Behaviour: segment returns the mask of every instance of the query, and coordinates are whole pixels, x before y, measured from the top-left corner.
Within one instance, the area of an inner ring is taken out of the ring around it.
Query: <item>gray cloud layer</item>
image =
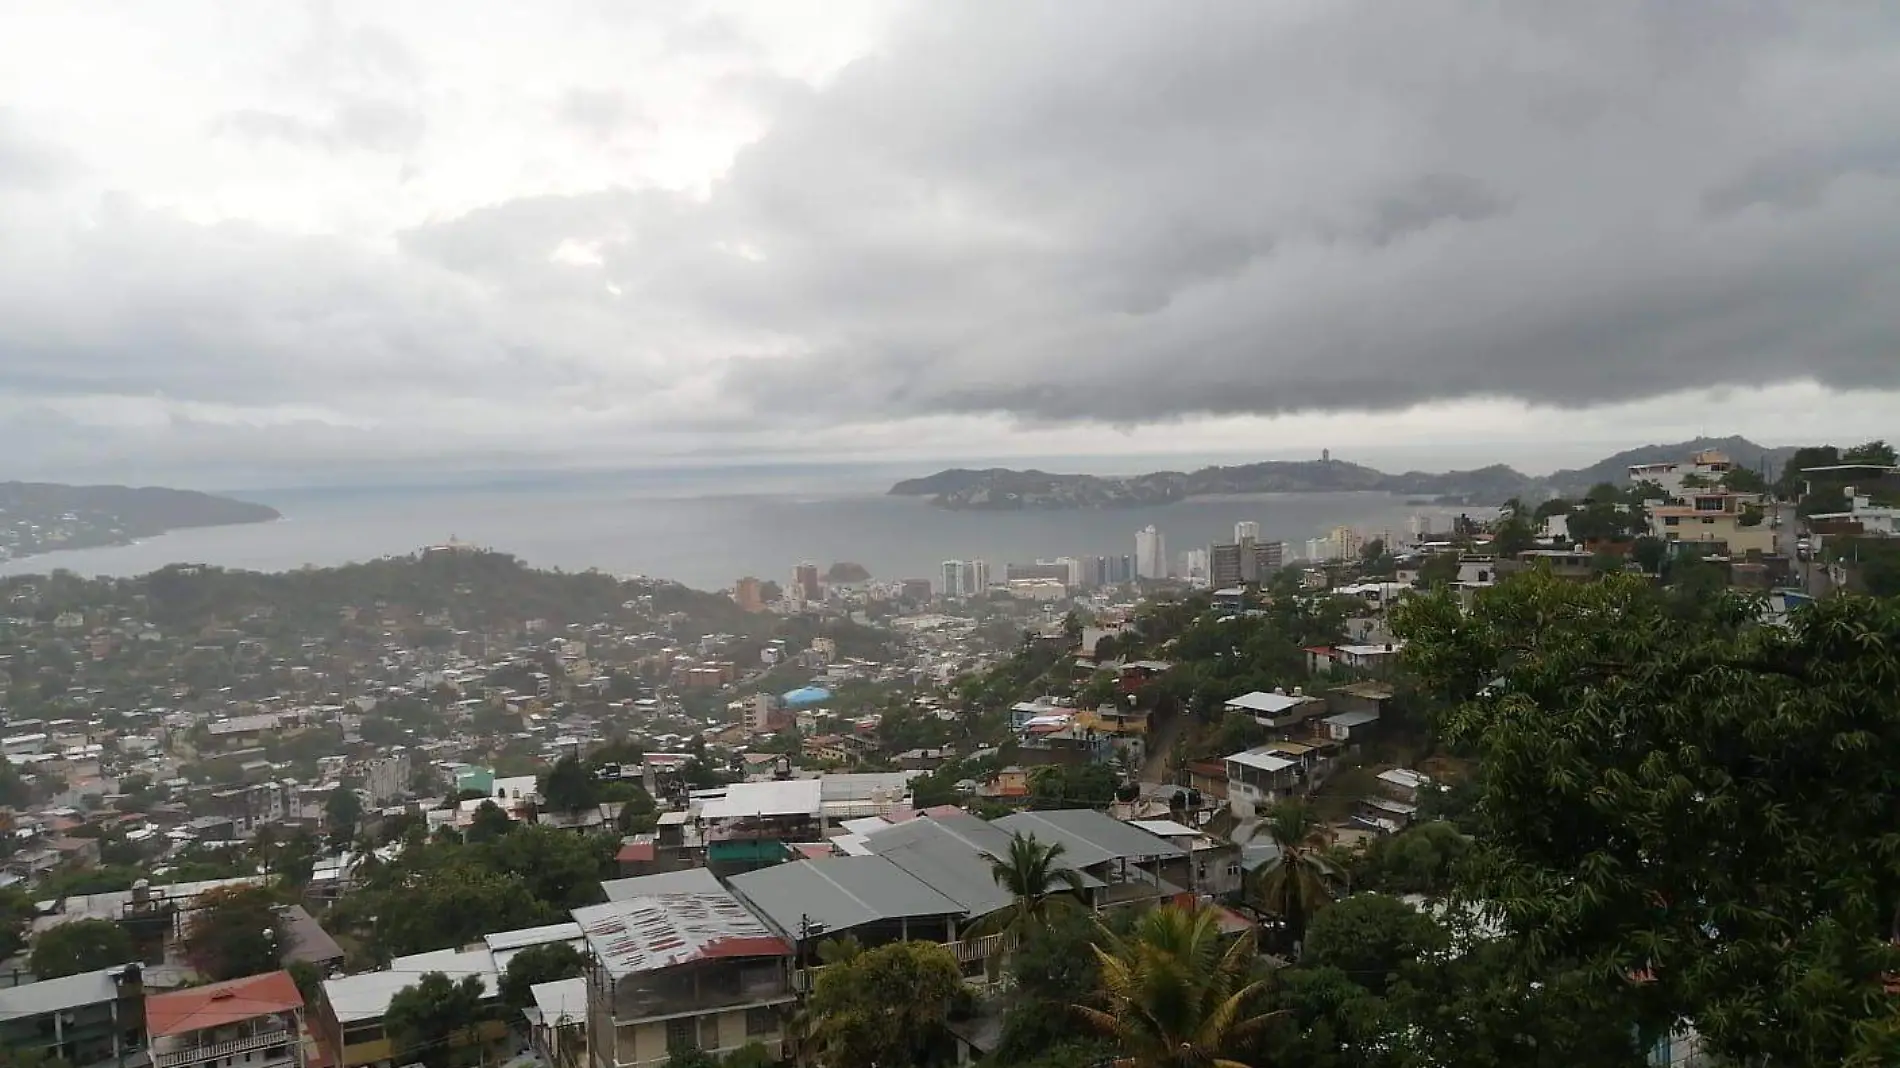
[[[395,253],[230,224],[205,227],[114,204],[84,227],[49,220],[30,200],[1,201],[0,392],[33,398],[119,393],[231,405],[299,404],[370,416],[483,401],[591,411],[640,397],[654,426],[749,415],[768,421],[1001,412],[1027,420],[1146,422],[1204,414],[1389,407],[1484,394],[1585,407],[1678,388],[1811,378],[1841,389],[1900,387],[1900,64],[1900,20],[1880,5],[1656,3],[1093,3],[919,4],[881,49],[818,89],[761,76],[748,93],[770,111],[767,129],[704,200],[629,188],[512,200],[400,234]],[[343,103],[322,122],[260,111],[227,115],[225,132],[325,148],[404,152],[431,133],[425,109]],[[331,26],[301,61],[337,80],[411,90],[429,78],[398,40]],[[561,89],[551,112],[576,132],[604,139],[644,116],[612,86]],[[0,124],[0,186],[46,181],[45,155]],[[578,244],[597,265],[549,259]]]
[[[488,274],[554,233],[604,232],[609,274],[638,298],[695,309],[704,320],[790,341],[794,356],[736,361],[726,384],[765,403],[806,383],[843,411],[1004,411],[1034,418],[1136,420],[1175,415],[1394,405],[1482,393],[1581,405],[1714,382],[1762,382],[1809,376],[1842,388],[1900,384],[1892,245],[1900,224],[1900,75],[1889,59],[1900,30],[1886,15],[1690,4],[1518,5],[1354,3],[1289,16],[1262,5],[1102,4],[1080,25],[1070,4],[952,5],[913,21],[882,57],[858,63],[824,91],[787,101],[769,135],[746,151],[708,204],[655,220],[625,199],[570,203],[581,216],[551,223],[547,205],[521,215],[501,257],[448,256],[445,267]],[[500,220],[486,213],[417,239],[438,250]],[[757,259],[713,251],[720,244],[756,249]]]

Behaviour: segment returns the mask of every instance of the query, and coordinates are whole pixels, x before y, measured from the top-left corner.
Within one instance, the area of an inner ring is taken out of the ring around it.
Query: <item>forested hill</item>
[[[1191,472],[1163,471],[1131,476],[1096,476],[1001,468],[951,469],[894,484],[889,495],[929,497],[936,506],[956,510],[1085,509],[1164,504],[1193,497],[1243,493],[1375,491],[1473,505],[1498,504],[1513,497],[1531,499],[1582,493],[1597,482],[1623,482],[1629,465],[1685,458],[1702,449],[1720,449],[1746,467],[1768,466],[1772,476],[1795,450],[1760,446],[1740,436],[1644,446],[1622,452],[1584,468],[1559,471],[1547,477],[1526,475],[1503,463],[1466,471],[1389,473],[1345,460],[1269,461],[1245,465],[1204,467]]]
[[[52,483],[0,482],[0,558],[124,543],[177,529],[272,521],[281,515],[269,506],[193,491],[154,487],[134,487],[103,485],[81,486]]]

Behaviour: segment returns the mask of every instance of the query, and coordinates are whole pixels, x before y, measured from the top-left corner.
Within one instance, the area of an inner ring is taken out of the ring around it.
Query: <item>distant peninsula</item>
[[[1163,505],[1191,498],[1234,494],[1314,492],[1382,492],[1451,505],[1494,506],[1512,498],[1532,499],[1581,494],[1600,482],[1623,483],[1630,465],[1680,460],[1706,448],[1722,451],[1738,464],[1777,473],[1796,447],[1765,447],[1738,436],[1643,446],[1620,452],[1585,468],[1561,470],[1546,476],[1529,476],[1501,463],[1467,471],[1386,473],[1354,462],[1330,458],[1204,467],[1191,472],[1164,471],[1128,476],[1098,476],[1000,468],[944,470],[928,476],[900,481],[887,492],[894,496],[928,497],[933,505],[952,510],[998,511],[1099,509]]]
[[[120,545],[179,529],[272,521],[281,518],[280,513],[267,506],[194,491],[154,487],[86,486],[0,481],[0,561],[61,551]]]

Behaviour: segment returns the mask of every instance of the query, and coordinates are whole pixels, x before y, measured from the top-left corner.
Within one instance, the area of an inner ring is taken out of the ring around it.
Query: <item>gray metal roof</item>
[[[607,901],[619,901],[645,896],[668,893],[716,891],[723,890],[717,879],[706,868],[689,868],[671,872],[603,881],[601,885]]]
[[[542,1021],[555,1025],[566,1023],[584,1023],[587,1018],[587,981],[583,976],[532,985],[530,991]]]
[[[837,857],[788,863],[733,876],[729,885],[789,936],[796,938],[805,917],[833,935],[861,925],[884,920],[961,915],[965,910],[957,901],[920,881],[887,858],[876,855]]]
[[[997,884],[993,875],[993,858],[930,818],[919,818],[867,835],[864,844],[876,855],[886,858],[912,876],[957,902],[968,916],[977,918],[1008,906],[1014,898]]]
[[[829,773],[820,778],[821,797],[824,802],[868,800],[880,792],[900,798],[909,795],[909,780],[922,773],[914,771]]]
[[[1062,861],[1086,869],[1111,860],[1129,860],[1187,856],[1187,852],[1168,840],[1114,819],[1092,808],[1018,812],[992,824],[1012,834],[1034,835],[1042,843],[1060,842],[1064,847]]]
[[[120,966],[32,983],[0,990],[0,1018],[9,1019],[71,1009],[112,1000],[118,995],[114,975],[124,967]]]

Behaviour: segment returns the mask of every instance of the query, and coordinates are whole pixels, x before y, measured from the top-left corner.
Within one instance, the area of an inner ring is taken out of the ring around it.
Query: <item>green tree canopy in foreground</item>
[[[856,954],[821,971],[807,1007],[825,1063],[833,1068],[866,1068],[923,1063],[927,1052],[942,1039],[949,999],[963,988],[957,960],[948,948],[935,943],[911,941],[890,944]]]
[[[1115,1041],[1130,1068],[1240,1068],[1232,1058],[1238,1046],[1263,1027],[1270,1015],[1262,1011],[1266,982],[1249,977],[1256,950],[1250,934],[1223,944],[1216,909],[1187,910],[1166,905],[1142,916],[1126,938],[1104,932],[1096,950],[1102,980],[1098,1004],[1076,1006],[1088,1024]]]
[[[1413,598],[1397,610],[1410,668],[1452,705],[1440,727],[1449,740],[1475,750],[1483,764],[1475,805],[1476,841],[1461,889],[1492,913],[1530,968],[1570,967],[1580,997],[1597,1006],[1619,1004],[1648,1036],[1687,1018],[1719,1054],[1752,1064],[1895,1064],[1896,1017],[1882,980],[1900,971],[1900,951],[1892,944],[1900,903],[1900,603],[1839,595],[1798,612],[1786,629],[1754,624],[1752,604],[1718,593],[1688,615],[1642,580],[1618,575],[1583,585],[1529,574],[1482,593],[1467,613],[1444,595]]]
[[[443,972],[427,972],[416,983],[396,993],[390,1001],[384,1022],[393,1049],[402,1063],[418,1062],[433,1068],[441,1068],[451,1063],[455,1046],[469,1041],[471,1030],[482,1020],[484,991],[482,980],[474,975],[451,981]]]

